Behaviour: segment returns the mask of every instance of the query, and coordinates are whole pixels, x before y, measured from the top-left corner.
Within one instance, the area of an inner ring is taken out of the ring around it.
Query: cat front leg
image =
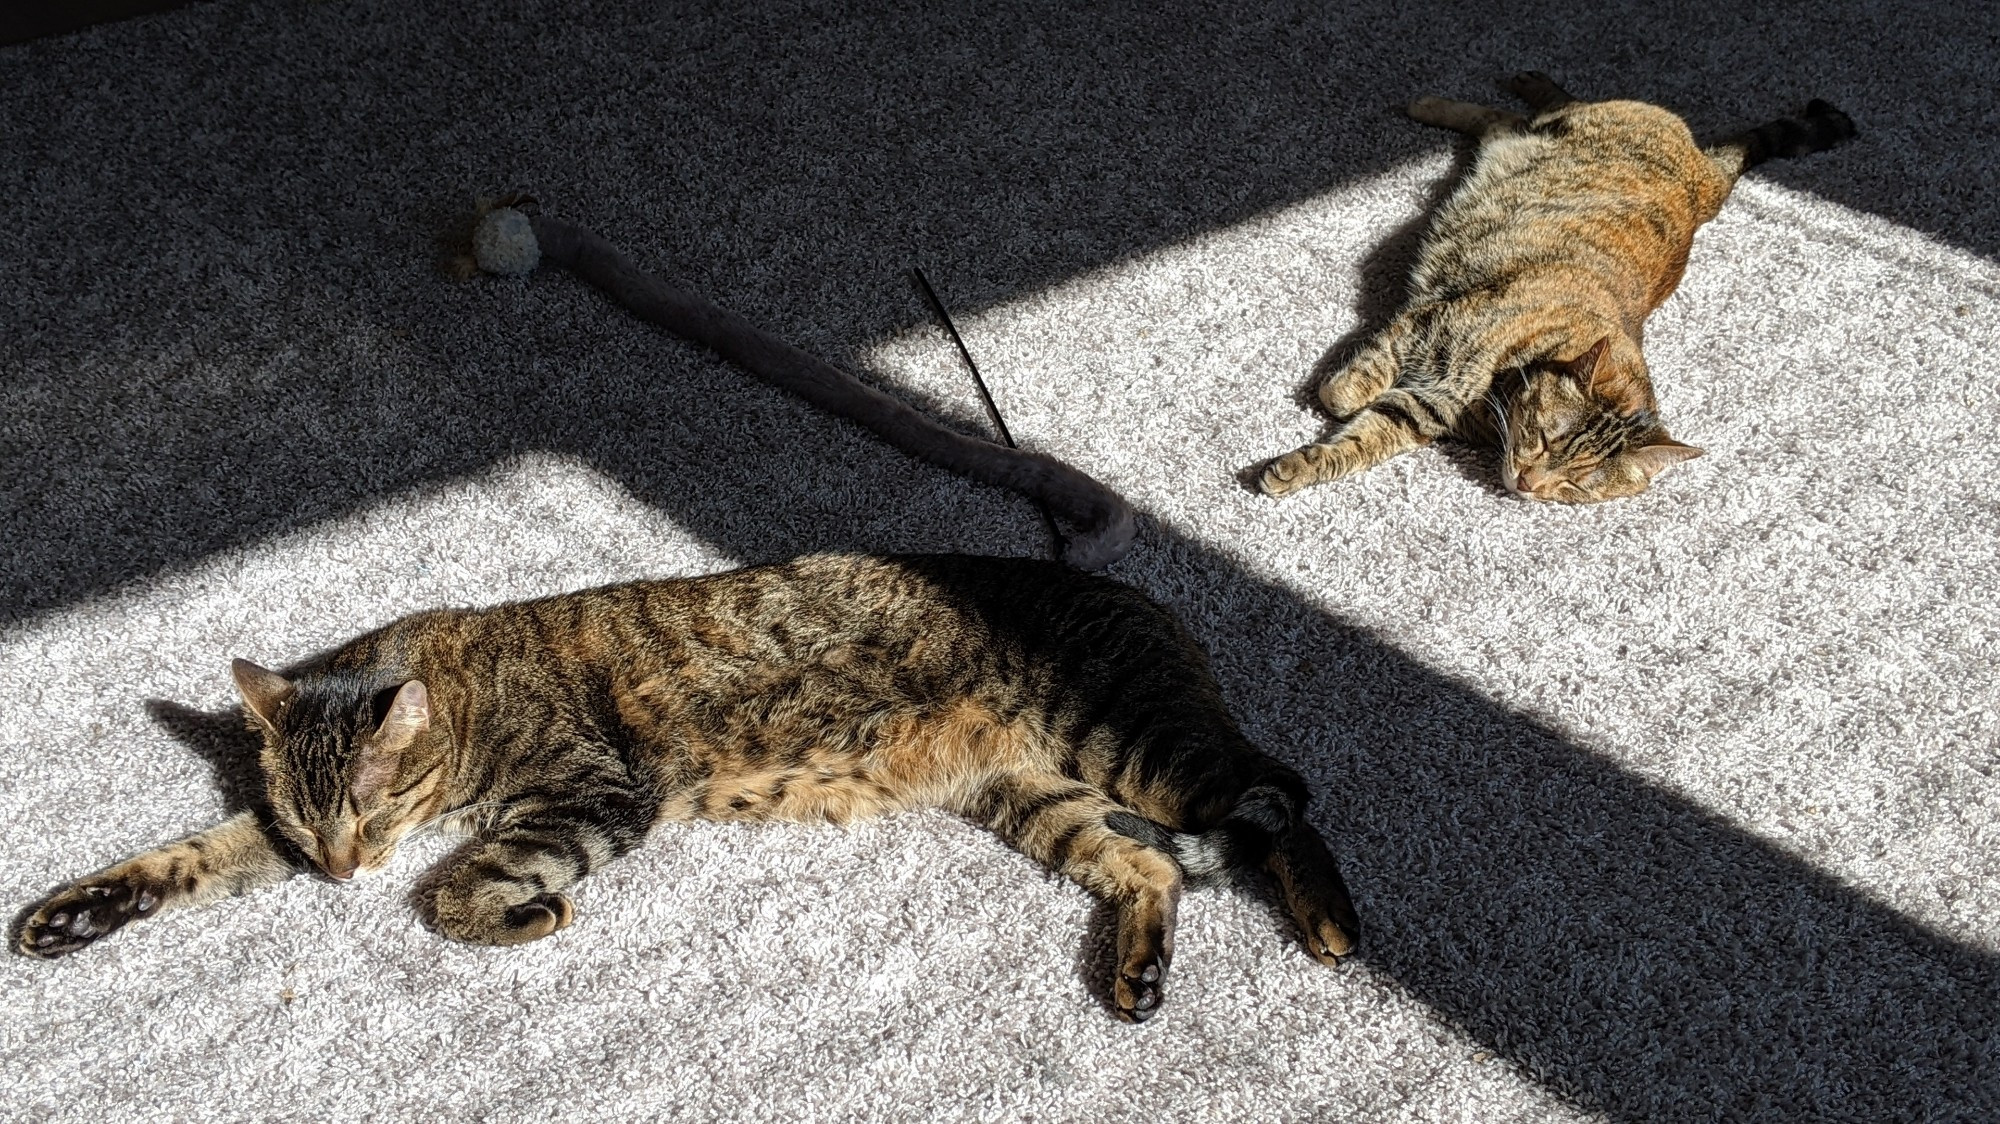
[[[1304,447],[1273,460],[1261,476],[1259,485],[1263,493],[1281,498],[1312,484],[1333,481],[1365,470],[1399,454],[1421,446],[1450,431],[1453,419],[1443,418],[1436,409],[1411,392],[1394,387],[1343,425],[1329,440]]]
[[[22,925],[15,942],[16,951],[35,957],[54,958],[73,953],[134,921],[156,916],[173,909],[204,905],[227,896],[282,881],[299,870],[274,844],[253,813],[245,812],[201,833],[142,854],[68,886],[43,901]]]
[[[1578,100],[1556,83],[1545,73],[1537,71],[1524,71],[1497,82],[1499,88],[1518,97],[1525,102],[1539,115],[1561,108]]]
[[[428,877],[424,900],[425,921],[445,936],[468,944],[515,945],[540,939],[570,925],[575,911],[564,890],[640,842],[651,823],[655,807],[628,792],[596,792],[558,801],[526,800],[509,809],[488,832],[473,841]]]
[[[1391,346],[1378,337],[1351,358],[1320,385],[1318,399],[1336,419],[1346,419],[1360,412],[1394,384],[1399,374],[1398,364]],[[1384,336],[1399,332],[1398,328],[1393,326]]]

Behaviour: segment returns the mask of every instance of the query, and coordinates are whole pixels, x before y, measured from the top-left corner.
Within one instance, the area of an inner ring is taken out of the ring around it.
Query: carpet
[[[0,893],[21,910],[63,881],[212,823],[255,791],[227,661],[286,663],[406,612],[836,550],[1044,551],[1030,505],[919,464],[631,318],[562,273],[454,284],[438,273],[441,238],[479,193],[524,188],[640,260],[974,433],[986,424],[970,382],[907,275],[921,264],[949,304],[1016,437],[1106,480],[1145,512],[1138,546],[1112,572],[1170,604],[1204,646],[1247,733],[1306,774],[1367,928],[1361,955],[1337,970],[1312,962],[1256,879],[1188,894],[1164,1012],[1133,1028],[1105,1009],[1109,920],[1087,895],[953,816],[918,812],[854,826],[671,826],[576,890],[577,924],[519,950],[453,946],[418,923],[408,895],[449,841],[420,840],[380,877],[343,887],[314,877],[133,927],[64,962],[0,958],[0,1113],[15,1119],[1450,1121],[1979,1120],[2000,1116],[2000,555],[2000,385],[2000,199],[1993,192],[2000,12],[1969,0],[1932,4],[1223,5],[705,3],[217,2],[0,51],[0,185],[9,204],[0,299]],[[1421,93],[1501,103],[1494,77],[1545,68],[1582,96],[1659,100],[1714,137],[1827,97],[1854,116],[1861,136],[1836,152],[1759,168],[1697,240],[1686,280],[1646,334],[1668,426],[1707,451],[1640,498],[1586,509],[1528,505],[1505,494],[1482,453],[1440,446],[1280,503],[1245,490],[1238,473],[1323,431],[1304,388],[1394,308],[1421,226],[1466,153],[1397,109]]]

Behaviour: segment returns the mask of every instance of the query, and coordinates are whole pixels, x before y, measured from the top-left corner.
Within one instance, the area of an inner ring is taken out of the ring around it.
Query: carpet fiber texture
[[[382,876],[347,887],[312,878],[140,925],[64,962],[0,961],[0,1114],[16,1119],[1372,1121],[1989,1120],[2000,1118],[2000,381],[1999,10],[1989,3],[1447,4],[896,4],[217,2],[0,52],[0,683],[0,894],[22,909],[63,881],[206,825],[248,800],[256,780],[226,671],[234,655],[280,665],[406,612],[839,549],[1041,553],[1046,543],[1027,503],[925,467],[633,319],[562,273],[454,284],[437,271],[442,236],[481,193],[525,188],[638,259],[973,432],[984,425],[973,389],[907,276],[920,263],[948,300],[1016,436],[1118,487],[1146,514],[1138,546],[1113,572],[1172,605],[1207,649],[1247,732],[1307,775],[1367,926],[1363,954],[1336,971],[1310,961],[1257,881],[1189,894],[1165,1012],[1135,1029],[1106,1012],[1107,916],[1086,894],[952,816],[918,812],[853,826],[673,826],[577,889],[574,927],[512,951],[453,946],[420,925],[407,897],[448,841],[422,840]],[[1478,452],[1437,447],[1281,503],[1246,491],[1238,472],[1322,431],[1302,389],[1395,306],[1421,225],[1465,153],[1396,108],[1421,93],[1500,102],[1491,80],[1530,66],[1586,95],[1659,100],[1711,137],[1829,98],[1862,132],[1837,152],[1758,170],[1697,240],[1686,282],[1649,324],[1648,346],[1670,428],[1709,451],[1636,500],[1574,510],[1513,500]]]

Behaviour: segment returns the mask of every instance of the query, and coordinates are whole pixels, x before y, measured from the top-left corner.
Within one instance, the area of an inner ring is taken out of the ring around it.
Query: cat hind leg
[[[1170,831],[1121,807],[1096,787],[1058,777],[1012,776],[994,782],[972,801],[968,812],[1029,857],[1073,879],[1116,909],[1117,931],[1112,1001],[1119,1018],[1143,1023],[1157,1013],[1163,997],[1164,980],[1172,958],[1178,904],[1182,887],[1181,869],[1169,849]]]
[[[1525,126],[1527,120],[1518,114],[1475,104],[1426,95],[1413,101],[1406,108],[1407,115],[1420,123],[1451,130],[1475,137],[1482,137],[1491,132],[1517,130]]]
[[[1815,99],[1808,104],[1803,116],[1783,118],[1766,123],[1706,150],[1708,156],[1732,183],[1744,171],[1773,158],[1795,158],[1830,149],[1857,135],[1856,127],[1849,116],[1826,101]]]
[[[1282,898],[1295,921],[1309,953],[1329,966],[1357,949],[1361,931],[1358,915],[1336,864],[1322,836],[1301,815],[1275,843],[1264,864],[1277,881]]]
[[[1561,108],[1578,100],[1557,84],[1545,73],[1538,71],[1524,71],[1501,80],[1497,84],[1502,91],[1512,94],[1527,104],[1539,115]]]
[[[1220,822],[1206,832],[1173,834],[1172,848],[1190,882],[1198,884],[1234,868],[1262,867],[1274,876],[1282,898],[1311,954],[1330,966],[1359,946],[1360,923],[1339,870],[1323,838],[1303,817],[1308,795],[1305,785],[1291,770],[1273,764],[1266,774],[1243,791]]]

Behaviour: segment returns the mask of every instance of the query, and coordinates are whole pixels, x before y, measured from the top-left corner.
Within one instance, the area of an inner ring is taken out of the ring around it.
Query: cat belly
[[[838,823],[914,807],[958,808],[999,776],[1050,771],[1054,763],[1036,751],[1038,723],[1020,716],[1005,722],[991,707],[969,698],[932,708],[877,708],[833,722],[766,723],[720,743],[712,735],[677,738],[690,754],[694,773],[707,775],[665,796],[660,819],[828,821]]]

